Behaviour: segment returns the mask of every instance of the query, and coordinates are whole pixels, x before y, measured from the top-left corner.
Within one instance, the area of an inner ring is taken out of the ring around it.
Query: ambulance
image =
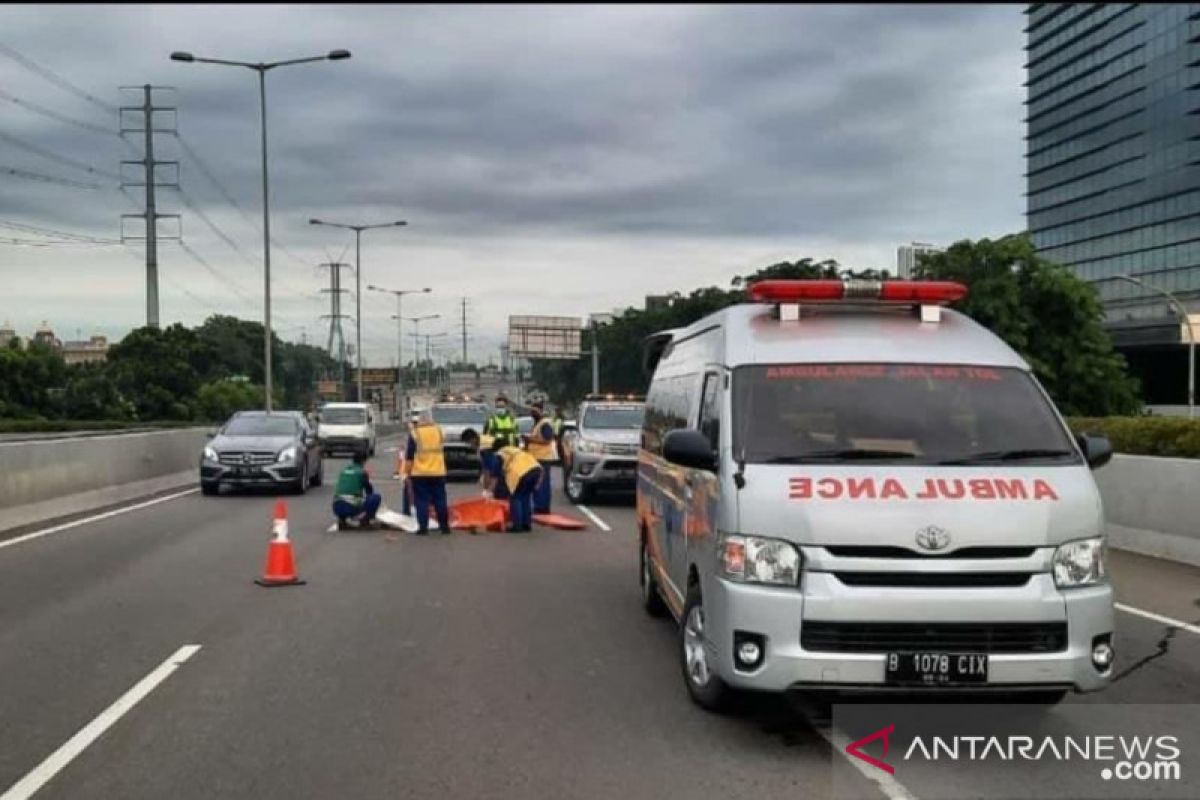
[[[943,281],[767,280],[749,286],[750,301],[709,315],[689,327],[662,332],[647,339],[646,366],[652,373],[638,458],[637,511],[642,603],[651,615],[671,614],[679,624],[678,659],[691,699],[711,711],[721,708],[736,690],[900,694],[955,693],[1045,703],[1105,687],[1113,666],[1113,593],[1105,569],[1104,524],[1100,496],[1091,472],[1112,458],[1112,446],[1102,436],[1072,434],[1024,359],[984,327],[946,305],[967,295],[964,285]]]

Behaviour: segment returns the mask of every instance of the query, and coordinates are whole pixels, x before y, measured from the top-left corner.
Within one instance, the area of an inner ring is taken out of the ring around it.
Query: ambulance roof
[[[798,321],[780,321],[773,304],[745,303],[723,309],[678,332],[672,338],[672,350],[683,350],[687,342],[712,338],[700,335],[717,327],[724,338],[724,356],[712,359],[731,367],[748,364],[792,363],[906,363],[963,364],[1030,369],[1024,359],[994,334],[970,318],[950,308],[942,308],[940,322],[922,323],[912,307],[867,304],[853,305],[802,305]]]

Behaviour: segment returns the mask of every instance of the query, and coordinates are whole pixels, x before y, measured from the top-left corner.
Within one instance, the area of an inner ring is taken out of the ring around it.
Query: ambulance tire
[[[200,485],[202,494],[206,496],[215,496],[219,494],[219,483],[215,482],[206,482],[202,481]]]
[[[679,637],[680,666],[686,687],[693,702],[710,712],[723,713],[729,708],[734,692],[711,668],[706,646],[703,641],[704,619],[702,594],[699,585],[693,585],[688,590],[682,616]],[[699,658],[698,665],[692,658]]]
[[[661,595],[657,581],[654,576],[648,552],[644,540],[641,546],[640,563],[640,573],[639,580],[642,596],[642,605],[647,614],[652,617],[660,618],[666,615],[668,610]]]

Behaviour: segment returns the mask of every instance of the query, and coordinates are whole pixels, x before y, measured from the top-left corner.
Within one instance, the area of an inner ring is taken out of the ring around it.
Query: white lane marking
[[[29,773],[0,796],[0,800],[27,800],[81,753],[200,649],[201,645],[191,644],[183,646],[96,717]]]
[[[1188,623],[1151,612],[1117,603],[1114,603],[1114,608],[1129,614],[1145,618],[1176,628],[1183,630],[1196,635],[1200,635],[1200,626]]]
[[[846,747],[852,743],[847,736],[840,731],[814,723],[813,728],[842,756],[862,775],[877,786],[882,793],[890,800],[917,800],[917,798],[892,775],[870,765],[847,753]]]
[[[198,492],[197,487],[106,512],[26,534],[10,539],[0,541],[0,549],[14,545],[93,522],[102,520],[172,500]]]
[[[575,507],[587,516],[602,530],[606,532],[611,532],[612,528],[585,506],[581,505]]]

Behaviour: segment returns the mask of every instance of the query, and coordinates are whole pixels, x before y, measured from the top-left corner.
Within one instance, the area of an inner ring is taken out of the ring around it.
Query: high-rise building
[[[1127,275],[1171,293],[1192,312],[1200,311],[1200,91],[1200,4],[1113,3],[1107,4],[1033,3],[1026,8],[1027,62],[1027,224],[1040,256],[1063,265],[1096,286],[1105,304],[1107,324],[1152,403],[1184,402],[1186,362],[1179,319],[1156,291],[1115,277]]]
[[[914,242],[909,245],[900,246],[897,251],[897,271],[896,276],[902,279],[910,279],[921,255],[941,252],[941,249],[931,244]]]

